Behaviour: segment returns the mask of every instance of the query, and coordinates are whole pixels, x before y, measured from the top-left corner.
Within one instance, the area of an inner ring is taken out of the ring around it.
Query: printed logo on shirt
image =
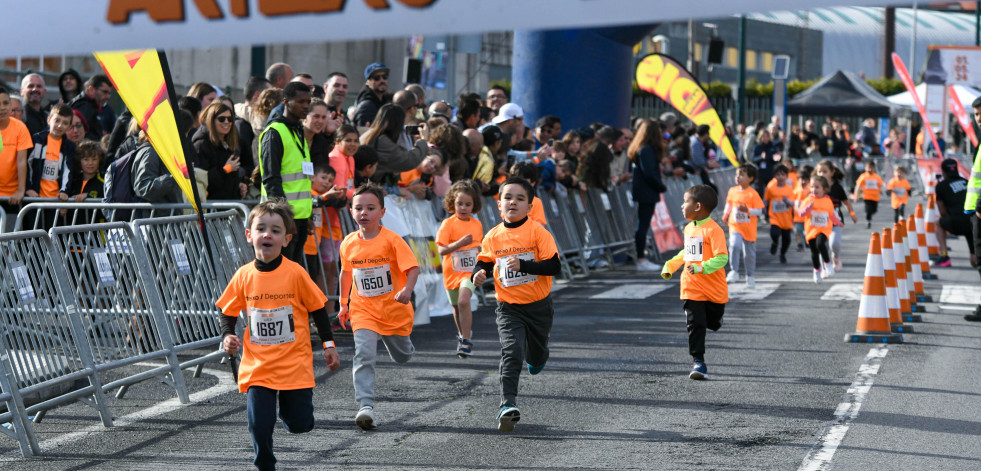
[[[534,253],[534,247],[518,248],[520,247],[512,247],[508,248],[500,249],[494,251],[494,256],[500,256],[514,254],[518,254],[528,252]]]

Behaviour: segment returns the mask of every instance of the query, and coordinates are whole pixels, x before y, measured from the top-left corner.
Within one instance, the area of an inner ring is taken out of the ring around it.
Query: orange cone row
[[[917,229],[917,242],[922,276],[924,280],[933,280],[938,279],[936,275],[932,274],[930,270],[927,228],[925,215],[923,205],[919,202],[915,208],[914,218]],[[935,233],[932,235],[935,237]]]
[[[926,238],[929,257],[931,261],[936,261],[940,256],[939,244],[936,231],[939,218],[939,213],[936,207],[936,195],[931,195],[926,208],[925,215]]]
[[[903,343],[902,334],[892,332],[886,297],[886,282],[879,234],[873,233],[871,237],[865,273],[862,295],[859,308],[858,319],[855,333],[845,335],[845,341],[856,343]]]
[[[911,333],[914,331],[912,327],[903,323],[902,312],[902,306],[898,286],[895,258],[893,251],[892,230],[888,228],[884,228],[881,239],[882,243],[881,249],[886,288],[886,305],[888,312],[890,321],[891,331],[901,333]]]
[[[918,315],[912,314],[921,310],[916,304],[916,301],[909,258],[909,251],[906,239],[905,223],[901,220],[893,225],[893,244],[897,278],[898,291],[901,301],[901,316],[904,322],[921,322],[922,318]]]

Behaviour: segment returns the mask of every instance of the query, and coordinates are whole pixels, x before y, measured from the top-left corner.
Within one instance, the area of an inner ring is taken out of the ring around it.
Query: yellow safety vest
[[[977,208],[976,207],[978,199],[981,195],[981,148],[979,148],[978,153],[975,158],[968,185],[964,209],[966,213],[974,212]]]
[[[283,147],[283,154],[280,171],[282,186],[287,202],[291,205],[296,219],[309,219],[312,214],[311,181],[308,175],[303,173],[303,162],[311,163],[309,148],[306,144],[305,140],[301,135],[297,143],[297,137],[281,122],[276,122],[267,126],[260,135],[260,140],[258,157],[261,175],[264,179],[264,168],[261,161],[262,151],[262,136],[271,129],[279,133]],[[261,191],[262,199],[267,200],[266,188],[262,184]]]

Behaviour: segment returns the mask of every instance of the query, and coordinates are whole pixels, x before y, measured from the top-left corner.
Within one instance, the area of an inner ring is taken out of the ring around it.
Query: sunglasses
[[[370,79],[375,81],[380,80],[388,80],[389,76],[388,74],[380,74],[378,75],[374,75],[370,76]]]
[[[234,120],[235,119],[231,116],[218,116],[214,119],[218,122],[222,123],[229,122],[233,122]]]

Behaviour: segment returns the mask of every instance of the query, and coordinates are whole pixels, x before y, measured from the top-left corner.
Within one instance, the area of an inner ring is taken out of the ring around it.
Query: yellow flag
[[[175,116],[169,96],[167,83],[170,77],[165,77],[158,51],[151,49],[126,51],[100,52],[93,53],[119,95],[148,137],[151,144],[188,199],[197,210],[196,204]]]

